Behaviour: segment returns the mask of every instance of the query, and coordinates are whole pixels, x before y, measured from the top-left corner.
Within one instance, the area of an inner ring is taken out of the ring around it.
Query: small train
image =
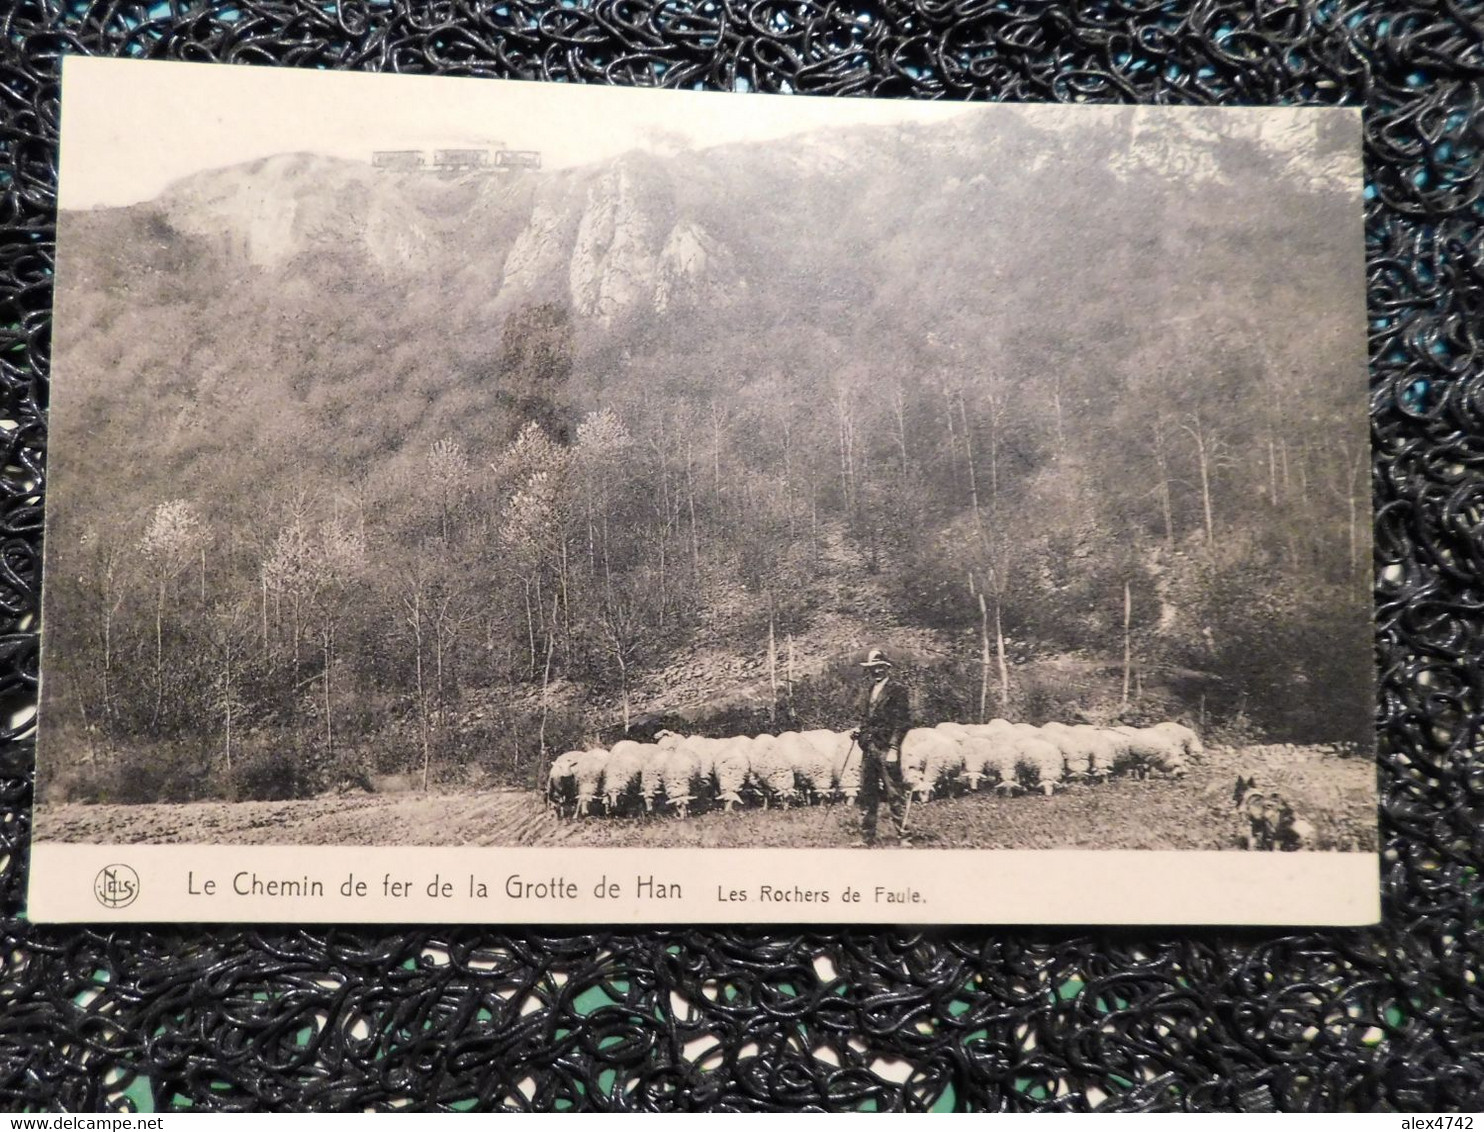
[[[423,150],[381,150],[372,152],[372,164],[374,168],[392,171],[425,171],[437,173],[474,173],[511,172],[521,170],[539,170],[543,165],[541,151],[508,149],[502,146],[493,150],[470,148],[432,150],[431,159]]]

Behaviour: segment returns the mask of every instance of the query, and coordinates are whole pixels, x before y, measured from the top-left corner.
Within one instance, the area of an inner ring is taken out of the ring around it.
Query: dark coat
[[[899,746],[910,727],[910,700],[907,686],[895,678],[889,678],[876,703],[871,703],[869,690],[865,695],[861,709],[861,724],[859,728],[859,741],[862,748],[880,751]]]

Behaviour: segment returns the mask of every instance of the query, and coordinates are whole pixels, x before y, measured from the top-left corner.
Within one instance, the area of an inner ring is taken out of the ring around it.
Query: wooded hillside
[[[694,729],[847,722],[855,648],[893,646],[914,664],[920,713],[938,718],[1182,718],[1237,735],[1304,742],[1367,738],[1372,708],[1364,303],[1355,118],[1327,115],[1308,133],[1272,138],[1214,112],[1105,110],[1078,129],[1051,131],[1015,111],[930,127],[879,128],[482,179],[446,180],[302,154],[197,175],[148,204],[62,216],[49,481],[41,771],[45,790],[93,800],[282,796],[322,789],[356,768],[529,781],[550,752],[611,736],[647,713],[681,713]]]

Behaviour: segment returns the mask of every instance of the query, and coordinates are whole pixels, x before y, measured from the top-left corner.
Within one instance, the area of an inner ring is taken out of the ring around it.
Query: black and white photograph
[[[1372,564],[1359,112],[1347,110],[998,105],[660,91],[70,59],[64,78],[33,889],[50,884],[44,849],[183,846],[545,850],[664,851],[690,869],[738,850],[852,850],[850,869],[942,872],[933,862],[1069,850],[1249,862],[1301,889],[1331,857],[1359,860],[1359,905],[1376,902]],[[770,911],[754,889],[704,894],[740,919],[809,919],[794,897]],[[937,905],[915,919],[996,918]],[[881,895],[858,919],[900,918]]]

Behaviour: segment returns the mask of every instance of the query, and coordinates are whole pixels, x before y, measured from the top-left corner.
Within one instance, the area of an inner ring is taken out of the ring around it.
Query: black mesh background
[[[0,5],[0,424],[6,451],[0,555],[0,691],[9,721],[0,766],[0,1104],[7,1108],[359,1109],[369,1107],[688,1109],[1466,1109],[1484,1107],[1481,837],[1484,765],[1473,753],[1482,693],[1484,526],[1484,207],[1479,155],[1484,139],[1484,5],[1453,0],[1232,0],[1051,3],[1028,0],[624,0],[495,3],[9,0]],[[64,52],[280,65],[876,96],[1213,103],[1345,103],[1367,107],[1368,225],[1386,926],[1368,931],[683,930],[569,932],[399,929],[36,928],[21,920],[32,757],[22,710],[34,700],[60,57]]]

